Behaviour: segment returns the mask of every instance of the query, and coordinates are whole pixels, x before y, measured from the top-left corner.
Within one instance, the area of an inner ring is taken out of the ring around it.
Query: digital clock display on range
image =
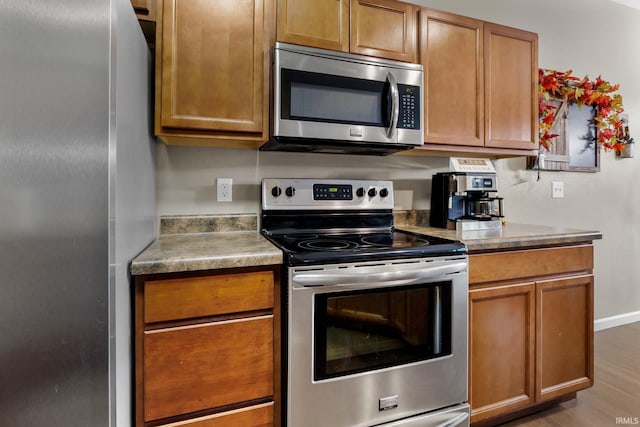
[[[351,185],[342,185],[320,184],[313,184],[313,196],[314,200],[353,200],[353,191]]]

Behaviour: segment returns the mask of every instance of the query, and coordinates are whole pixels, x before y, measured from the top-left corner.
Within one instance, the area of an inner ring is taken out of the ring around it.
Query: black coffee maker
[[[432,184],[430,219],[430,226],[465,231],[478,230],[497,229],[501,227],[503,214],[503,198],[490,195],[497,192],[496,173],[446,172],[433,175]]]

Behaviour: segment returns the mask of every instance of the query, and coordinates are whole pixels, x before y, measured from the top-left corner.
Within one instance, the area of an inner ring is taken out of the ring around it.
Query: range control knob
[[[376,189],[374,188],[370,188],[367,193],[369,197],[375,197],[377,193]]]
[[[365,191],[364,188],[361,187],[356,190],[356,195],[359,197],[363,197],[365,195]]]
[[[387,188],[382,188],[379,193],[380,197],[382,197],[383,198],[388,196],[389,194],[389,192]]]
[[[295,191],[296,191],[294,187],[293,187],[290,186],[285,189],[285,194],[289,197],[293,197],[295,195]]]
[[[276,186],[272,188],[271,192],[272,196],[277,198],[278,197],[282,194],[282,190],[280,187]]]

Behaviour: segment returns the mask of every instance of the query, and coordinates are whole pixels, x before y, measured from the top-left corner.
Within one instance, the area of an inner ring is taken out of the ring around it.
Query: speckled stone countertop
[[[456,232],[455,230],[448,230],[426,226],[397,224],[396,228],[402,230],[441,237],[461,241],[466,244],[469,252],[493,250],[526,248],[585,242],[603,238],[601,232],[559,227],[512,223],[507,223],[497,230]]]
[[[282,252],[258,233],[256,215],[237,215],[235,216],[209,216],[165,217],[161,218],[161,236],[131,262],[131,275],[137,275],[182,272],[217,269],[281,264],[283,260]]]
[[[282,252],[257,232],[257,215],[220,215],[173,217],[161,217],[161,236],[131,262],[131,271],[133,275],[182,272],[227,268],[282,264],[283,260]],[[395,227],[401,230],[463,241],[470,252],[506,249],[528,248],[586,242],[602,238],[601,232],[559,227],[511,223],[504,224],[500,230],[459,232],[421,225],[428,216],[428,211],[400,211],[394,213]]]

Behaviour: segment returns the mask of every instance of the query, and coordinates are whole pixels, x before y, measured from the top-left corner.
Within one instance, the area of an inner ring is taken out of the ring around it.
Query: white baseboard
[[[640,321],[640,311],[626,313],[605,318],[598,319],[594,321],[594,331],[598,331]]]

